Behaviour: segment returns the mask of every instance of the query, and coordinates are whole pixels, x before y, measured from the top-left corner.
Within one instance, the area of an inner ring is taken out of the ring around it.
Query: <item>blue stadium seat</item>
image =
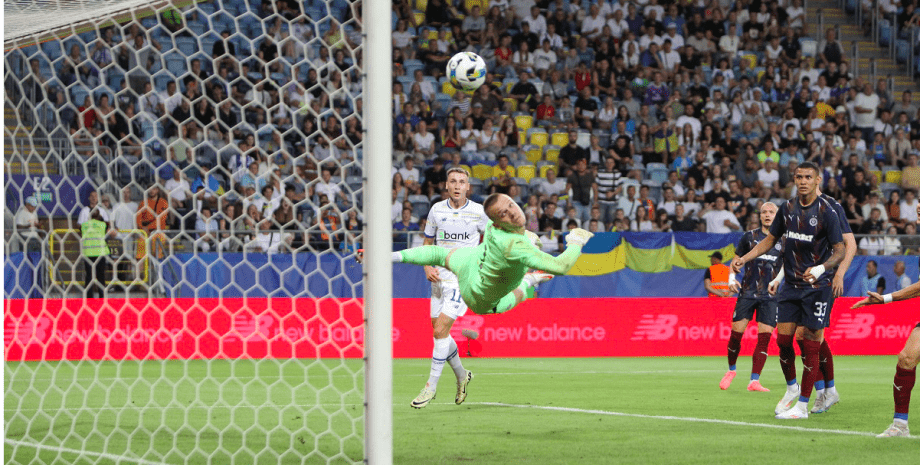
[[[892,38],[892,30],[891,23],[886,19],[882,19],[878,21],[879,35],[879,46],[886,47],[890,45]]]
[[[898,63],[905,63],[909,60],[910,52],[910,43],[906,40],[902,40],[898,39],[895,43],[896,55],[896,59]]]
[[[199,49],[198,41],[196,39],[188,37],[177,37],[176,42],[177,48],[179,52],[188,57],[194,55]]]
[[[165,57],[166,63],[166,68],[169,73],[178,78],[183,76],[187,71],[187,65],[185,57],[177,54],[170,54]]]

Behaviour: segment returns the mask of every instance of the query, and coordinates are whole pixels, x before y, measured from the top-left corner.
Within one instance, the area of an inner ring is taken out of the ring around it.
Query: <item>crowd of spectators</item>
[[[847,220],[858,234],[889,234],[885,248],[862,247],[862,253],[916,253],[918,245],[899,235],[916,235],[916,192],[920,185],[920,107],[907,89],[898,97],[888,92],[886,79],[871,83],[856,77],[834,30],[809,29],[801,0],[684,3],[655,1],[464,1],[428,0],[423,22],[405,2],[395,2],[399,18],[394,34],[394,142],[401,165],[394,166],[393,219],[400,229],[422,228],[424,210],[410,196],[424,195],[433,202],[443,197],[435,183],[446,169],[459,165],[471,170],[476,195],[507,192],[525,209],[529,228],[545,232],[545,250],[557,251],[559,234],[576,225],[594,231],[704,231],[722,233],[758,227],[758,207],[767,200],[780,201],[794,196],[794,168],[806,160],[816,163],[824,173],[822,189],[846,207]],[[481,54],[489,66],[486,84],[470,95],[443,86],[444,63],[453,53],[465,50]]]
[[[542,0],[394,0],[393,5],[393,220],[398,248],[418,244],[429,206],[444,198],[445,171],[456,165],[471,170],[474,197],[504,191],[525,207],[529,228],[543,232],[546,250],[558,248],[558,237],[575,225],[595,231],[736,231],[756,227],[761,202],[791,197],[793,169],[807,159],[823,167],[823,189],[847,207],[847,219],[860,234],[914,234],[916,191],[920,186],[920,108],[909,91],[893,97],[882,80],[872,83],[856,77],[833,30],[809,30],[801,0],[716,0],[705,2]],[[142,205],[151,194],[167,204],[162,230],[182,231],[198,250],[263,251],[356,247],[361,229],[361,182],[362,98],[360,2],[331,2],[331,16],[318,20],[316,1],[264,0],[258,7],[240,3],[232,20],[218,24],[216,9],[186,8],[184,24],[139,21],[103,28],[89,39],[60,41],[61,55],[46,63],[47,53],[32,56],[22,84],[23,93],[52,106],[56,125],[97,177],[100,192],[120,197],[122,186],[139,187],[124,195]],[[461,49],[479,53],[488,63],[487,83],[470,95],[444,85],[444,63]]]

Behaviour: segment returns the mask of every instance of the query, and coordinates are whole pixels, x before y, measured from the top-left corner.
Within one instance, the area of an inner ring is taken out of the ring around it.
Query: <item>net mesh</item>
[[[361,270],[352,257],[362,240],[362,91],[360,5],[346,0],[283,2],[224,0],[194,4],[108,1],[6,2],[4,87],[5,239],[5,462],[10,463],[349,463],[363,460],[363,318]]]

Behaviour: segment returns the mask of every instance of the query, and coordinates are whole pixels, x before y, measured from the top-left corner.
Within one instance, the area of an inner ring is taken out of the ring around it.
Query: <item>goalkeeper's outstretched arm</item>
[[[881,295],[875,292],[868,291],[869,296],[853,305],[853,309],[868,305],[883,304],[889,303],[895,301],[899,301],[906,300],[920,296],[920,281],[905,288],[889,294]]]
[[[567,248],[563,253],[556,257],[546,253],[531,245],[532,244],[518,243],[521,245],[514,246],[519,249],[512,253],[519,256],[518,260],[529,268],[544,271],[556,275],[565,275],[574,265],[581,253],[583,246],[594,234],[580,228],[570,231],[567,237]]]

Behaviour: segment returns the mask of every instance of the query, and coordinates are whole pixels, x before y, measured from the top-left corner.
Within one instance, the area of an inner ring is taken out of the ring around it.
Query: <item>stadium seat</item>
[[[875,170],[869,171],[869,172],[871,176],[872,175],[876,177],[876,180],[879,184],[883,182],[883,176],[881,171]]]
[[[485,187],[483,180],[471,177],[469,181],[470,187],[470,196],[479,195],[483,195]]]
[[[534,120],[532,116],[528,115],[519,115],[514,117],[515,123],[519,131],[526,131],[533,127],[533,122]]]
[[[659,163],[649,163],[646,167],[646,175],[647,179],[654,182],[661,183],[666,182],[668,177],[668,170],[665,164]]]
[[[891,170],[884,173],[885,177],[884,182],[894,184],[900,187],[902,176],[902,171],[898,170]]]
[[[569,144],[568,137],[568,133],[564,131],[558,131],[551,134],[551,138],[550,141],[553,146],[563,147]]]
[[[413,12],[415,19],[415,23],[418,24],[424,24],[425,22],[425,13],[421,11],[415,11]]]
[[[507,98],[507,97],[503,99],[504,104],[513,111],[517,111],[518,104],[517,100],[513,98]]]
[[[880,19],[878,22],[879,45],[883,47],[887,47],[890,45],[892,38],[892,29],[890,21],[886,19]]]
[[[547,171],[551,169],[558,173],[558,169],[556,165],[552,164],[548,164],[541,167],[540,168],[540,177],[545,179]]]
[[[477,164],[472,167],[472,173],[473,177],[484,181],[492,178],[492,167],[484,164]]]
[[[531,165],[522,165],[517,168],[517,175],[526,182],[528,182],[536,176],[536,170],[535,166]]]
[[[545,151],[544,156],[545,160],[549,162],[556,163],[558,163],[558,160],[560,151],[557,149],[550,149]]]
[[[537,163],[542,160],[543,151],[540,148],[532,145],[528,145],[523,147],[524,152],[527,160],[531,163]]]
[[[530,133],[529,139],[529,143],[532,145],[538,146],[542,152],[542,147],[548,145],[549,141],[549,135],[544,129],[540,128],[532,128],[528,131],[534,131]]]
[[[480,12],[482,13],[483,8],[484,8],[482,0],[465,0],[465,11],[469,13],[470,12],[472,11],[472,7],[475,6],[479,6],[480,8]]]

